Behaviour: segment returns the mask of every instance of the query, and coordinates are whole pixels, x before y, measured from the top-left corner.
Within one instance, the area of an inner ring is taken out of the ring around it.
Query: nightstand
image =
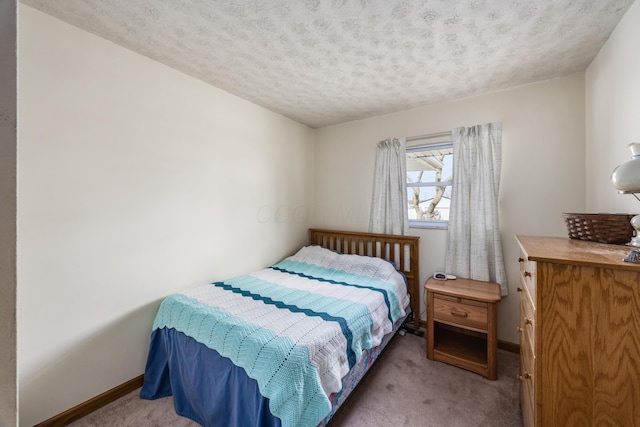
[[[501,298],[499,284],[460,278],[442,281],[431,278],[424,285],[427,296],[427,359],[448,363],[484,376],[491,380],[497,380],[497,304]]]

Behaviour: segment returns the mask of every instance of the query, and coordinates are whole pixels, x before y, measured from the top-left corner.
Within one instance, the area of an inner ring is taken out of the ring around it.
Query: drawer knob
[[[452,316],[464,318],[466,318],[468,317],[468,313],[464,312],[459,312],[452,310],[450,312]]]
[[[517,375],[517,379],[520,381],[531,379],[531,375],[530,374],[525,372],[524,375]]]
[[[518,261],[520,263],[524,262],[524,260],[521,256],[520,258],[519,256]]]
[[[528,325],[532,325],[533,321],[532,323],[532,319],[528,318],[525,318],[524,323]]]
[[[524,271],[524,276],[526,277],[530,277],[532,276],[531,272],[527,271]]]
[[[517,292],[522,292],[522,288],[518,287],[517,290]]]
[[[519,326],[516,328],[516,332],[521,333],[523,332],[523,328]]]

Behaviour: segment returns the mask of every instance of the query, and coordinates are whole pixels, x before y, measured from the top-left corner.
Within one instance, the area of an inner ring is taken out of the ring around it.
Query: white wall
[[[518,248],[514,234],[567,236],[561,212],[583,211],[585,206],[584,174],[585,168],[584,75],[580,73],[565,77],[448,103],[439,104],[319,129],[316,133],[316,206],[313,219],[314,226],[366,231],[368,226],[377,141],[390,137],[413,136],[449,130],[459,126],[467,126],[494,121],[503,123],[503,163],[500,198],[501,233],[510,293],[499,305],[499,339],[518,344],[519,338],[515,330],[518,323],[519,303],[516,288],[519,284]],[[446,247],[446,231],[411,229],[411,234],[420,236],[421,268],[422,283],[435,271],[443,270]]]
[[[640,51],[639,47],[640,33],[640,2],[635,2],[627,12],[586,72],[586,134],[587,148],[586,152],[587,170],[586,180],[587,200],[587,208],[589,212],[617,212],[640,213],[640,203],[630,195],[619,195],[611,184],[610,177],[616,166],[630,158],[630,152],[626,145],[632,142],[640,142]]]
[[[18,345],[20,425],[33,425],[143,373],[153,317],[162,298],[176,291],[261,268],[282,258],[307,241],[308,209],[313,197],[313,130],[159,64],[25,6],[20,6],[19,34],[18,283]]]
[[[17,129],[16,125],[17,111],[16,73],[17,57],[16,31],[17,14],[16,1],[1,1],[0,6],[0,426],[12,426],[17,424],[17,412],[16,307],[16,153]]]

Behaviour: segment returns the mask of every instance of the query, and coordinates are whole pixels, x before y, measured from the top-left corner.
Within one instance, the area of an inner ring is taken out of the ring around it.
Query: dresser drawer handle
[[[464,312],[458,312],[451,310],[450,312],[452,316],[464,318],[466,318],[468,317],[468,313]]]
[[[517,375],[517,379],[520,381],[522,381],[526,379],[531,379],[531,375],[528,373],[523,374],[525,375]]]
[[[527,271],[524,271],[524,276],[526,277],[530,277],[532,276],[531,272]]]
[[[532,319],[528,318],[526,318],[525,317],[524,322],[527,325],[531,325],[533,324]]]
[[[520,333],[523,332],[523,328],[519,326],[517,327],[516,328],[516,332]]]
[[[522,292],[522,288],[518,287],[517,290],[517,292]]]
[[[520,257],[518,259],[519,264],[520,263],[524,262],[524,259]]]

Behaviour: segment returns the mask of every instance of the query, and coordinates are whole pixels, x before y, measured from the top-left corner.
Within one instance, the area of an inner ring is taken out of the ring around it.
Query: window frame
[[[449,220],[430,220],[408,219],[409,228],[434,229],[448,229]],[[418,151],[431,151],[446,148],[450,148],[453,156],[453,139],[446,141],[442,141],[406,147],[406,154]],[[408,180],[408,171],[406,182],[407,189],[415,187],[432,187],[445,185],[453,187],[453,178],[448,181],[435,181],[416,183],[409,183]],[[405,163],[408,157],[405,154]]]

